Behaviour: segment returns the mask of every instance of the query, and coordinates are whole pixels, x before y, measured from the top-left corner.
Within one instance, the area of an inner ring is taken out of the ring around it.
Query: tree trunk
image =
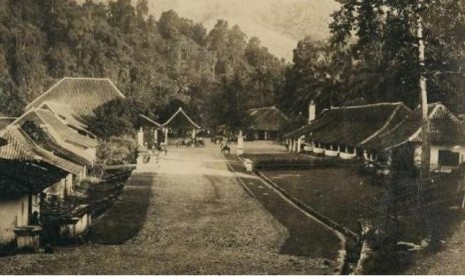
[[[427,88],[425,72],[425,46],[423,36],[423,20],[421,15],[421,11],[423,3],[423,0],[418,0],[417,26],[417,33],[419,52],[419,56],[420,78],[419,82],[420,92],[420,99],[422,116],[421,131],[422,144],[421,163],[421,177],[423,178],[428,176],[430,171],[430,152],[431,148],[430,139],[430,125],[428,115]]]

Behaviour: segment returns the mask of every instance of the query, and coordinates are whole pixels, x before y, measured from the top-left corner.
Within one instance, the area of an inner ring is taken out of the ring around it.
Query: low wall
[[[256,158],[258,159],[250,158],[253,162],[253,169],[256,170],[270,171],[273,170],[304,170],[314,168],[337,167],[359,166],[362,162],[361,160],[332,158],[319,157],[309,158],[294,158],[290,157],[286,158],[274,157],[262,158],[264,159]]]
[[[342,159],[353,159],[357,156],[356,155],[355,153],[350,153],[340,152],[339,157]]]
[[[333,157],[337,157],[339,153],[338,151],[330,150],[326,150],[325,152],[325,156]]]

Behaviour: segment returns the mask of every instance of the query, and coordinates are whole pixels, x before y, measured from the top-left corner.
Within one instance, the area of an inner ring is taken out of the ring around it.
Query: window
[[[460,154],[458,153],[447,150],[439,150],[438,157],[438,161],[440,166],[459,166]]]

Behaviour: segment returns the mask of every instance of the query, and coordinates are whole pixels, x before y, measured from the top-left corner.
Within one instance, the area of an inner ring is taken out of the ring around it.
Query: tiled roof
[[[430,136],[432,144],[441,145],[465,145],[465,128],[458,118],[454,115],[443,105],[439,103],[433,103],[428,105],[428,111],[430,122],[430,126],[431,132]],[[364,146],[380,150],[388,150],[409,142],[421,143],[421,129],[422,117],[421,108],[417,107],[409,116],[399,123],[391,127],[380,135],[376,140],[370,141]]]
[[[288,118],[277,108],[273,106],[269,107],[257,108],[250,109],[247,111],[250,121],[249,129],[259,130],[274,131],[280,131],[288,121]]]
[[[10,126],[3,130],[0,136],[7,141],[6,145],[0,147],[0,159],[28,161],[38,160],[42,157],[37,154],[35,154],[33,145],[27,142],[26,138],[21,133],[16,126]]]
[[[173,127],[192,127],[192,126],[198,129],[202,128],[192,120],[184,111],[181,107],[161,126],[166,127],[164,126]]]
[[[79,130],[92,136],[96,136],[88,130],[88,126],[83,118],[76,114],[75,110],[71,106],[67,104],[63,104],[52,102],[45,102],[38,108],[51,111],[55,116],[59,117],[62,122],[74,129]]]
[[[0,130],[3,129],[11,123],[17,118],[15,117],[0,117]]]
[[[297,130],[285,135],[285,138],[297,138],[304,134],[316,141],[325,143],[344,144],[354,146],[358,146],[365,141],[373,139],[383,131],[391,124],[396,124],[405,118],[405,116],[411,112],[403,103],[382,103],[368,105],[343,107],[327,109],[322,112],[315,121]]]
[[[19,126],[11,125],[2,131],[1,136],[6,139],[8,143],[0,148],[0,159],[23,161],[33,161],[33,160],[45,162],[60,169],[78,175],[82,170],[82,166],[55,155],[51,152],[40,147],[19,128]]]
[[[14,122],[13,124],[18,126],[38,146],[46,150],[51,152],[57,156],[81,165],[91,165],[92,161],[85,158],[84,152],[75,150],[72,146],[67,146],[63,141],[61,137],[49,123],[53,118],[57,118],[49,111],[45,110],[33,109]]]
[[[57,133],[64,141],[77,145],[88,148],[95,148],[98,144],[97,140],[84,135],[82,135],[71,129],[59,118],[49,111],[48,110],[36,109],[37,113],[44,122],[45,123],[54,129]]]
[[[66,77],[59,81],[47,91],[30,103],[26,108],[26,110],[40,107],[45,102],[53,102],[61,104],[70,104],[78,116],[84,117],[93,115],[94,109],[112,100],[119,98],[124,98],[124,96],[118,89],[109,79],[87,78],[74,78]]]

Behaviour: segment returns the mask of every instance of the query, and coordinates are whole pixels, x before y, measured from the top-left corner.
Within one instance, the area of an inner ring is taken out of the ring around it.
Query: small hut
[[[170,136],[176,138],[183,138],[192,137],[194,140],[197,132],[201,129],[201,126],[193,121],[186,113],[181,107],[162,125],[165,136],[164,143],[168,145],[168,137]]]
[[[248,110],[247,114],[250,124],[246,132],[247,138],[250,140],[273,140],[278,139],[283,129],[289,120],[279,109],[274,106],[270,106],[272,107],[255,108]]]

